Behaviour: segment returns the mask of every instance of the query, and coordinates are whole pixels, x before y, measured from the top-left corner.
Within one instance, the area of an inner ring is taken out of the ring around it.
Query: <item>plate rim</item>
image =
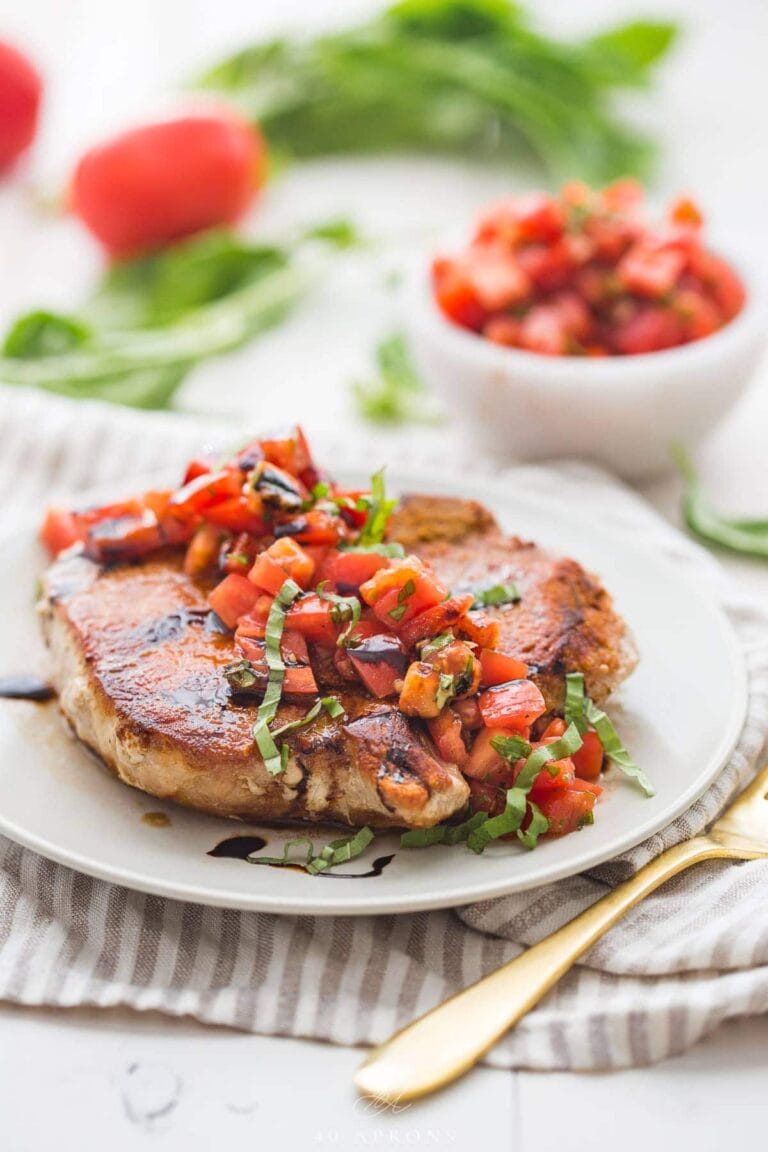
[[[730,620],[708,581],[693,586],[691,593],[709,611],[738,682],[734,687],[734,702],[720,739],[711,756],[710,768],[662,809],[639,823],[631,832],[623,832],[590,851],[579,851],[577,864],[566,860],[542,867],[534,879],[516,883],[514,870],[494,882],[465,883],[454,894],[416,892],[406,897],[347,897],[317,905],[279,892],[244,894],[219,886],[180,883],[107,864],[57,845],[46,837],[32,833],[0,812],[0,834],[48,859],[76,871],[142,893],[214,907],[273,914],[327,916],[389,915],[458,907],[538,888],[588,871],[632,849],[673,822],[702,796],[721,772],[743,729],[748,703],[748,680],[745,656]],[[449,486],[471,498],[466,488],[482,488],[492,512],[510,499],[504,485],[512,469],[490,474],[480,471]],[[619,542],[622,550],[641,555],[641,550],[622,534],[592,523],[583,513],[568,511],[570,521],[587,525],[590,535],[609,544]],[[414,480],[435,485],[435,477],[409,463],[395,461],[388,466],[397,488],[409,487]],[[546,493],[524,491],[516,497],[532,511],[543,505],[550,514],[558,512],[559,500]],[[115,483],[90,487],[77,494],[85,501],[92,495],[126,490]],[[0,535],[0,554],[18,533],[19,519],[15,518]],[[679,579],[679,567],[664,553],[653,556],[655,567],[670,570]],[[259,826],[258,820],[243,822],[243,827]],[[354,470],[344,462],[340,471]],[[136,789],[138,796],[151,796]],[[437,486],[446,488],[444,479]],[[136,477],[137,489],[142,477]]]

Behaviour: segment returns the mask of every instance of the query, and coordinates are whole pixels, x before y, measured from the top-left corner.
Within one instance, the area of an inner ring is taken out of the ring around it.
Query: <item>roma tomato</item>
[[[568,834],[593,822],[593,810],[597,798],[596,794],[580,781],[576,779],[571,786],[563,789],[555,789],[544,795],[540,795],[536,801],[540,809],[549,822],[548,836],[553,838]]]
[[[377,617],[391,629],[397,630],[419,614],[445,600],[448,595],[447,591],[416,557],[411,556],[401,560],[392,561],[387,568],[380,570],[360,588],[361,597],[370,606]]]
[[[462,722],[458,714],[449,707],[445,707],[438,717],[428,722],[428,729],[439,754],[443,760],[461,767],[465,764],[468,758],[468,753],[462,737]]]
[[[475,598],[470,594],[460,596],[453,596],[426,610],[404,624],[399,630],[399,634],[405,645],[410,648],[423,640],[427,640],[452,627],[464,618]]]
[[[318,570],[318,581],[327,581],[341,594],[346,595],[359,590],[360,586],[372,578],[377,571],[388,566],[389,560],[385,557],[376,553],[341,552],[334,550],[329,552]]]
[[[347,649],[347,654],[352,665],[368,690],[375,696],[381,698],[395,694],[407,663],[407,657],[399,640],[390,634],[370,636],[364,639],[355,647]]]
[[[526,679],[528,675],[528,665],[504,653],[490,649],[481,649],[479,656],[481,668],[481,685],[488,687],[502,684],[509,681]]]
[[[336,644],[339,629],[332,619],[333,604],[312,593],[295,601],[287,613],[287,624],[293,629],[302,633],[310,642],[333,648]]]
[[[29,59],[10,44],[0,41],[0,170],[10,166],[32,143],[36,131],[42,92],[42,82],[39,74]]]
[[[54,557],[73,544],[83,540],[85,529],[78,523],[77,514],[64,508],[56,507],[50,507],[47,512],[40,530],[40,539],[50,554]]]
[[[235,223],[247,209],[264,177],[264,146],[257,132],[234,115],[227,113],[192,116],[149,125],[124,133],[84,154],[75,171],[71,191],[71,208],[113,257],[126,257],[149,251],[207,228]]]

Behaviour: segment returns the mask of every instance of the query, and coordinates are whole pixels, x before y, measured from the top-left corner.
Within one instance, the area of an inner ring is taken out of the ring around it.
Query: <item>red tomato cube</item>
[[[225,577],[208,595],[208,603],[210,607],[228,627],[234,629],[240,617],[248,614],[262,594],[258,588],[247,578],[234,573]]]
[[[484,724],[490,728],[508,727],[518,731],[529,726],[546,711],[546,704],[540,691],[534,683],[525,679],[520,679],[489,688],[480,695],[478,701]]]
[[[312,560],[294,540],[288,536],[277,540],[258,556],[249,574],[250,581],[276,596],[287,578],[294,580],[301,588],[308,588],[314,573],[314,564]]]

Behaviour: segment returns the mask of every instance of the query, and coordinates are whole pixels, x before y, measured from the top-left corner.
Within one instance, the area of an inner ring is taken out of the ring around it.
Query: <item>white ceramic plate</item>
[[[366,872],[375,858],[397,853],[379,876],[336,881],[291,870],[253,867],[237,859],[214,858],[206,854],[221,841],[239,834],[261,834],[269,842],[262,854],[282,856],[283,842],[301,833],[217,820],[165,804],[122,785],[72,738],[55,705],[0,700],[0,831],[29,848],[80,871],[146,892],[218,906],[292,914],[391,913],[463,904],[537,886],[595,866],[656,832],[692,803],[715,778],[735,744],[746,710],[746,681],[742,659],[730,627],[717,605],[664,559],[626,546],[624,541],[575,516],[568,504],[531,497],[496,480],[436,482],[432,476],[390,475],[390,485],[398,489],[453,492],[484,500],[509,530],[574,557],[601,575],[635,634],[641,651],[641,665],[612,701],[610,711],[628,747],[656,782],[657,796],[647,800],[613,769],[593,826],[529,852],[513,844],[494,844],[478,857],[463,847],[400,851],[396,834],[379,835],[366,854],[334,874]],[[33,583],[44,561],[31,533],[7,540],[0,550],[5,611],[1,671],[45,671],[45,657],[33,611]],[[168,814],[170,826],[156,828],[142,821],[142,814],[159,811]],[[314,836],[316,846],[341,833],[321,828]]]

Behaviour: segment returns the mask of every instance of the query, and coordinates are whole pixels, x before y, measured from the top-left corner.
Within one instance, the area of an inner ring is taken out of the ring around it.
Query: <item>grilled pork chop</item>
[[[181,553],[171,550],[137,563],[107,568],[79,554],[65,554],[46,574],[40,612],[62,710],[77,734],[123,781],[149,793],[214,815],[266,820],[336,821],[353,825],[421,827],[439,823],[465,807],[469,788],[457,767],[438,758],[422,724],[336,678],[330,667],[316,669],[321,688],[340,696],[346,715],[333,719],[326,715],[287,738],[292,752],[285,773],[269,776],[251,736],[257,705],[233,698],[222,670],[235,656],[231,634],[222,631],[207,607],[205,589],[183,573]],[[475,502],[417,496],[405,498],[390,522],[389,534],[430,562],[443,582],[455,589],[514,579],[523,594],[522,602],[488,611],[501,617],[505,646],[535,666],[535,676],[552,710],[562,705],[564,671],[584,670],[588,692],[599,702],[633,669],[634,656],[627,632],[604,589],[574,562],[549,556],[533,545],[505,537],[487,511]],[[304,716],[306,705],[282,701],[274,724],[281,725]]]

